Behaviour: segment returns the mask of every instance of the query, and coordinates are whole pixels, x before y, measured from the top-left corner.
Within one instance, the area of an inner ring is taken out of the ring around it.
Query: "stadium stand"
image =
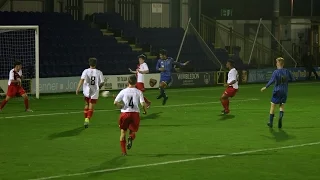
[[[40,77],[52,77],[75,76],[79,76],[79,74],[83,69],[87,67],[87,59],[90,57],[97,57],[99,61],[98,67],[106,74],[118,74],[127,73],[128,67],[135,67],[137,62],[136,56],[142,52],[137,51],[133,51],[131,47],[127,44],[118,43],[114,37],[110,36],[104,36],[100,29],[90,27],[86,21],[74,21],[72,15],[60,13],[48,13],[26,12],[0,12],[0,25],[39,25],[40,29]],[[4,59],[7,57],[2,57],[0,58]],[[7,76],[7,72],[3,73]]]
[[[137,61],[136,57],[143,52],[148,56],[148,63],[150,67],[155,67],[158,49],[162,48],[167,49],[170,56],[176,58],[184,32],[183,28],[139,28],[134,21],[125,21],[118,13],[96,13],[90,16],[88,14],[85,21],[75,21],[71,15],[62,13],[17,12],[0,12],[0,25],[39,25],[40,29],[40,77],[52,77],[79,76],[79,72],[87,67],[87,59],[90,57],[97,57],[99,61],[98,65],[104,74],[126,74],[128,68],[135,68]],[[209,60],[194,35],[188,35],[183,46],[185,50],[180,56],[180,60],[184,61],[191,60],[191,67],[196,71],[210,71],[220,68],[215,66],[213,62]],[[214,49],[214,53],[223,64],[229,57],[228,52],[224,49]],[[154,68],[150,68],[151,72],[155,72]],[[0,72],[6,76],[7,72]],[[91,26],[99,27],[93,29]],[[235,57],[236,61],[240,58]],[[4,59],[7,57],[0,57]]]

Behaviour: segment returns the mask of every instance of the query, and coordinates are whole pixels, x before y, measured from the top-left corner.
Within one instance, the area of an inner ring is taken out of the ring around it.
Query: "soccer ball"
[[[108,91],[104,91],[100,94],[104,97],[109,97],[110,96],[110,92]]]

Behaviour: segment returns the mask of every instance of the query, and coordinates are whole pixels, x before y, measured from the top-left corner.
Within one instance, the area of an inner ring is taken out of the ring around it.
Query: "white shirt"
[[[239,88],[238,83],[239,76],[237,70],[234,68],[232,68],[228,73],[228,78],[227,82],[228,84],[235,80],[236,81],[235,83],[231,85],[234,89],[238,89]]]
[[[115,99],[115,102],[123,102],[124,104],[124,105],[121,110],[121,112],[140,112],[139,103],[142,105],[145,101],[144,102],[144,97],[141,91],[135,88],[127,88],[120,91],[120,92]]]
[[[15,74],[15,72],[16,74],[15,69],[13,69],[9,72],[9,76],[8,85],[10,85],[12,81],[12,80],[16,80]],[[18,71],[20,72],[17,72],[21,79],[22,74],[22,70]]]
[[[138,70],[141,71],[145,71],[149,70],[148,65],[145,63],[143,63],[139,65]],[[144,83],[144,74],[142,74],[137,71],[137,82],[142,83]]]
[[[89,68],[84,70],[81,76],[81,79],[84,79],[83,89],[84,91],[88,88],[94,90],[99,90],[99,88],[100,84],[104,82],[104,79],[103,74],[100,70],[96,69],[93,69]]]

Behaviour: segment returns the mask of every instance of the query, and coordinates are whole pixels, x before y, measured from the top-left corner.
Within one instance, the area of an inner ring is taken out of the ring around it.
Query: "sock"
[[[225,100],[226,102],[226,108],[227,106],[226,110],[229,111],[229,99]]]
[[[90,119],[91,119],[91,118],[93,114],[93,109],[89,109],[87,112],[87,118]]]
[[[279,116],[279,120],[283,120],[282,119],[284,115],[284,112],[282,111],[280,111]]]
[[[126,140],[122,140],[124,141],[120,141],[121,149],[122,153],[126,153]]]
[[[163,97],[167,97],[166,93],[164,88],[162,88],[162,95]]]
[[[84,111],[84,117],[87,118],[88,112],[88,108],[85,108]]]
[[[160,87],[160,95],[163,96],[164,96],[164,92],[165,94],[164,89],[165,88]]]
[[[26,98],[24,99],[25,109],[29,109],[29,103],[28,98]]]
[[[145,97],[144,96],[144,101],[148,104],[150,104],[150,101]]]
[[[133,132],[129,135],[132,139],[133,140],[134,140],[136,136],[135,132]]]
[[[222,107],[223,105],[224,110],[228,110],[228,105],[227,107],[228,103],[227,100],[222,99],[221,101]]]
[[[274,114],[270,114],[270,115],[269,119],[271,124],[273,123]]]
[[[4,100],[3,100],[1,104],[0,109],[3,109],[5,105],[6,105],[8,101]]]

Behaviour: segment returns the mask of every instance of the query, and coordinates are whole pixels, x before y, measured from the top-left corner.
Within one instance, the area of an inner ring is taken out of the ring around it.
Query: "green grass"
[[[320,144],[299,147],[294,145],[319,142],[320,121],[319,117],[320,97],[320,83],[306,83],[304,84],[291,84],[284,118],[284,127],[281,132],[276,128],[272,131],[266,126],[269,116],[271,88],[262,94],[259,90],[261,85],[249,85],[241,86],[237,96],[231,101],[231,114],[227,116],[220,116],[221,105],[219,103],[219,97],[222,93],[223,87],[188,89],[168,89],[167,93],[170,98],[166,106],[161,106],[161,102],[155,99],[158,92],[150,90],[144,94],[154,102],[147,115],[142,115],[141,125],[132,149],[128,151],[129,155],[125,157],[120,157],[119,131],[117,123],[119,111],[114,110],[112,98],[100,98],[89,129],[83,129],[83,104],[82,97],[69,94],[45,96],[39,100],[31,100],[31,107],[36,112],[30,113],[23,112],[23,101],[11,101],[0,115],[0,179],[28,179],[61,175],[74,174],[69,177],[64,176],[56,179],[121,179],[125,178],[142,180],[171,179],[175,180],[214,179],[224,180],[245,179],[275,180],[282,179],[288,180],[313,179],[320,179]],[[171,164],[157,164],[153,166],[140,166],[136,168],[109,171],[110,169],[165,162],[176,161]],[[178,160],[215,156],[186,162],[178,162]],[[239,155],[230,154],[250,150],[254,151]],[[75,174],[73,173],[95,172],[90,174]],[[97,174],[98,170],[107,170]],[[284,149],[280,147],[292,146]]]

